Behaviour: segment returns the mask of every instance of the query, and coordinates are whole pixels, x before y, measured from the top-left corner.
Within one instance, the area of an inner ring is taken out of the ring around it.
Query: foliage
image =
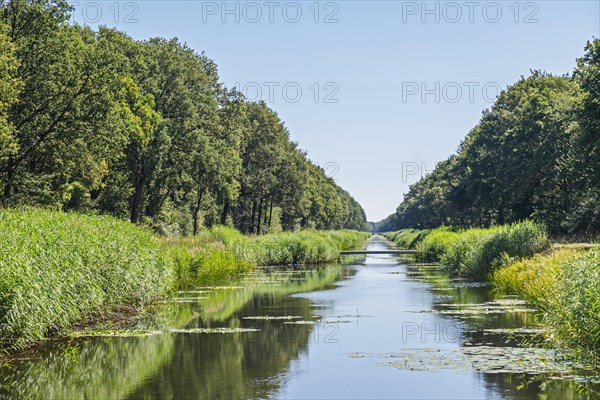
[[[231,225],[245,233],[260,234],[300,228],[335,229],[366,229],[365,211],[351,196],[326,175],[324,170],[311,162],[291,137],[280,117],[264,103],[251,102],[238,92],[225,87],[220,83],[216,64],[204,54],[195,51],[177,39],[153,38],[139,42],[116,30],[101,26],[97,31],[68,22],[71,8],[64,0],[9,0],[0,2],[0,187],[3,206],[48,206],[62,210],[97,211],[123,217],[148,226],[165,235],[194,235],[213,225]]]

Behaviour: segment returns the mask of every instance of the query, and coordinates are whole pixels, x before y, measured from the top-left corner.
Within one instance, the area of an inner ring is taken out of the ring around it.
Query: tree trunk
[[[194,209],[193,222],[193,235],[197,237],[198,229],[198,224],[199,214],[201,207],[202,198],[203,198],[204,189],[203,188],[198,190],[197,199],[197,201]]]
[[[11,157],[8,162],[7,169],[7,177],[3,192],[2,204],[5,208],[8,204],[8,201],[12,193],[12,188],[15,172],[16,167],[14,166],[14,162]]]
[[[504,225],[505,221],[505,215],[503,203],[502,201],[498,209],[498,225]]]
[[[268,220],[268,226],[271,227],[272,220],[273,206],[273,198],[271,198],[270,201],[270,208]]]
[[[251,220],[249,233],[254,233],[255,222],[256,208],[256,200],[253,200],[252,207]]]
[[[563,206],[565,213],[569,213],[571,207],[570,192],[570,188],[568,180],[564,179],[562,187],[563,191]]]
[[[262,212],[263,210],[263,200],[262,196],[259,203],[258,212],[257,230],[257,234],[260,235],[261,233]]]
[[[227,218],[229,210],[229,200],[225,200],[224,206],[223,207],[223,211],[221,215],[221,225],[225,225],[227,222]]]
[[[130,221],[133,223],[137,223],[140,216],[144,190],[147,179],[145,171],[144,172],[143,167],[139,172],[135,187],[135,191],[132,203]]]

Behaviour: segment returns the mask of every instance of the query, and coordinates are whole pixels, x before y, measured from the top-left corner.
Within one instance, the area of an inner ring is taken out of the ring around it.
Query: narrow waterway
[[[149,318],[132,331],[105,331],[87,336],[53,342],[0,368],[0,397],[59,399],[147,399],[269,398],[288,399],[327,398],[489,399],[587,398],[582,386],[567,362],[554,362],[555,353],[548,349],[526,347],[518,344],[540,332],[532,309],[517,298],[497,294],[488,285],[451,278],[441,266],[408,264],[394,256],[379,255],[358,259],[350,264],[294,269],[262,269],[250,275],[237,286],[196,288],[181,292],[163,307],[160,317]],[[391,244],[375,236],[368,244],[368,250],[384,250]]]

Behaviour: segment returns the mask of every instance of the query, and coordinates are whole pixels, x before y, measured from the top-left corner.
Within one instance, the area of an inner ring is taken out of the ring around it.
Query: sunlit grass
[[[129,223],[110,217],[84,215],[31,209],[22,211],[0,210],[0,335],[3,347],[20,347],[30,342],[43,339],[49,332],[57,332],[97,311],[121,304],[142,305],[154,301],[164,295],[173,284],[173,279],[170,256],[166,250],[158,244],[154,235]]]

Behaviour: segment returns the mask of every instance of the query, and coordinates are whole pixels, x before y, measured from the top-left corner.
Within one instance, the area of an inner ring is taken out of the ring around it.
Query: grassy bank
[[[387,233],[386,237],[399,246],[418,250],[417,258],[421,261],[442,263],[451,267],[454,273],[486,280],[502,291],[518,295],[528,301],[541,312],[542,317],[553,332],[552,338],[555,345],[575,350],[580,357],[592,362],[600,360],[600,246],[582,245],[551,245],[543,229],[529,221],[517,224],[483,229],[460,230],[449,228],[440,228],[426,231],[408,230]]]
[[[387,233],[386,237],[400,247],[418,250],[417,257],[419,261],[428,262],[440,262],[453,268],[454,272],[459,275],[482,278],[495,269],[521,259],[532,256],[549,248],[550,244],[544,229],[532,222],[526,221],[517,224],[501,226],[485,229],[473,229],[463,230],[445,227],[426,231],[410,230]]]
[[[313,231],[285,232],[260,236],[246,237],[234,229],[221,226],[216,226],[194,237],[178,238],[166,238],[162,240],[163,244],[171,248],[175,255],[177,281],[181,283],[198,284],[222,281],[259,266],[303,264],[314,264],[338,261],[340,250],[362,247],[369,236],[367,233],[347,230],[339,231]]]
[[[71,324],[95,312],[123,304],[140,305],[151,302],[164,295],[174,282],[169,255],[152,234],[123,221],[110,217],[92,216],[35,210],[18,211],[4,210],[0,212],[0,336],[3,347],[18,347],[43,338],[52,332],[59,332]]]
[[[338,261],[338,249],[362,246],[369,234],[352,231],[331,232],[309,231],[271,235],[249,238],[230,228],[215,227],[193,238],[165,239],[129,223],[112,217],[85,215],[32,209],[20,211],[0,209],[0,349],[15,349],[63,331],[72,324],[101,312],[124,306],[140,307],[160,299],[176,288],[190,284],[202,284],[232,278],[259,265],[271,265]]]
[[[490,281],[499,289],[522,296],[542,312],[544,321],[553,329],[553,339],[559,345],[574,349],[580,357],[591,362],[597,362],[600,358],[600,247],[594,246],[590,249],[571,246],[556,246],[553,251],[500,268],[490,275]]]

